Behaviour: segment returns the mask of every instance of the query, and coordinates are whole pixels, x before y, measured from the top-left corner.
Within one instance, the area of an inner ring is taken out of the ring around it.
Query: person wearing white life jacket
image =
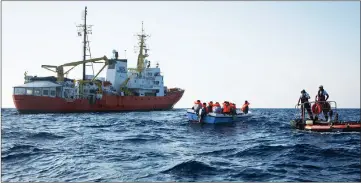
[[[191,108],[195,111],[193,112],[196,112],[197,116],[199,114],[199,110],[202,108],[202,104],[200,100],[196,100],[198,101],[194,102],[194,106]]]
[[[316,98],[316,101],[327,101],[329,97],[329,95],[326,91],[326,89],[325,91],[322,84],[321,86],[320,84],[319,89],[315,98]]]

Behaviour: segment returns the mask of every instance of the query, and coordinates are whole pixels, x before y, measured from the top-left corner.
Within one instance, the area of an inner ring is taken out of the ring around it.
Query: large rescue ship
[[[163,78],[158,62],[154,68],[150,67],[150,61],[146,59],[148,58],[146,40],[148,36],[144,33],[143,24],[141,34],[137,35],[139,38],[139,51],[137,64],[137,68],[127,68],[127,59],[119,59],[117,51],[113,50],[113,57],[109,59],[105,56],[98,58],[86,58],[91,57],[88,36],[91,32],[91,26],[86,23],[87,9],[85,6],[84,19],[84,24],[79,25],[80,30],[77,34],[83,38],[83,60],[64,64],[58,66],[48,65],[40,66],[55,73],[57,77],[52,76],[44,77],[28,76],[25,71],[25,81],[23,85],[15,86],[13,92],[13,99],[16,109],[21,113],[48,113],[89,112],[146,111],[172,109],[175,104],[182,98],[185,90],[178,88],[168,88],[164,85]],[[69,72],[78,65],[83,65],[83,78],[79,80],[70,79],[66,77]],[[86,75],[86,66],[94,63],[100,63],[104,64],[101,70],[94,75],[94,68],[93,75]],[[97,77],[106,68],[106,78]]]

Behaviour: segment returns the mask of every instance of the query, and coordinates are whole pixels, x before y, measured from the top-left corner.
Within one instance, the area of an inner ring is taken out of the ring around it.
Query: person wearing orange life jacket
[[[231,109],[230,105],[228,101],[225,101],[223,104],[223,112],[222,110],[223,114],[230,114],[231,113]]]
[[[222,111],[220,104],[217,102],[214,104],[213,105],[212,111],[215,113],[221,113]]]
[[[202,108],[202,104],[200,100],[198,100],[194,102],[194,106],[191,108],[195,111],[193,112],[196,112],[197,116],[199,114],[199,110]]]
[[[234,115],[235,113],[236,115],[236,107],[234,103],[230,103],[230,113]]]
[[[241,112],[242,110],[244,114],[247,114],[248,112],[250,103],[246,100],[241,109]]]
[[[223,114],[223,112],[226,104],[226,102],[225,100],[222,104],[221,110]]]
[[[214,105],[212,101],[211,100],[208,104],[207,109],[208,109],[208,113],[209,113],[213,112],[212,107],[213,109],[213,105]]]

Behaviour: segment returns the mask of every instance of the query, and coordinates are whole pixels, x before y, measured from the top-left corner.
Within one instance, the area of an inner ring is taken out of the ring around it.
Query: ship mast
[[[83,61],[87,60],[86,59],[86,48],[87,28],[86,22],[87,12],[87,7],[85,7],[84,18],[84,27],[83,31],[84,29],[83,36]],[[83,80],[85,80],[86,70],[86,66],[84,61],[83,66]]]
[[[137,67],[138,72],[142,72],[144,68],[144,59],[149,56],[148,55],[147,52],[150,49],[147,49],[145,43],[146,37],[149,37],[149,35],[145,35],[143,25],[143,20],[142,23],[142,30],[141,34],[138,34],[139,40],[140,38],[139,47],[140,47],[139,50],[138,58]],[[145,54],[143,54],[143,51],[145,51]]]
[[[88,36],[90,34],[92,34],[92,30],[91,29],[93,25],[87,25],[87,7],[85,7],[85,10],[83,15],[84,23],[82,24],[77,25],[78,29],[78,36],[82,36],[83,40],[83,56],[82,60],[84,61],[88,58],[86,57],[89,56],[91,58],[90,48],[89,41],[90,43]],[[86,66],[90,66],[94,67],[93,66],[92,62],[91,65],[86,65],[86,63],[83,63],[83,74],[82,79],[85,80],[86,72]],[[87,54],[87,50],[89,51],[89,55],[88,56]],[[93,70],[93,75],[94,73],[94,68],[92,68]]]

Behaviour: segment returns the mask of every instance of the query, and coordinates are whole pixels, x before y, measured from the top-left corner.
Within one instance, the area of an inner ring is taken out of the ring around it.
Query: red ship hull
[[[142,97],[136,96],[123,96],[103,95],[102,99],[96,100],[95,103],[91,104],[88,99],[78,99],[71,101],[67,101],[66,99],[58,97],[30,96],[31,95],[13,95],[13,99],[16,109],[21,113],[62,113],[85,112],[111,112],[134,111],[142,111],[165,110],[172,109],[175,104],[183,97],[184,90],[180,91],[168,93],[166,96],[159,97],[153,96],[146,96]]]

